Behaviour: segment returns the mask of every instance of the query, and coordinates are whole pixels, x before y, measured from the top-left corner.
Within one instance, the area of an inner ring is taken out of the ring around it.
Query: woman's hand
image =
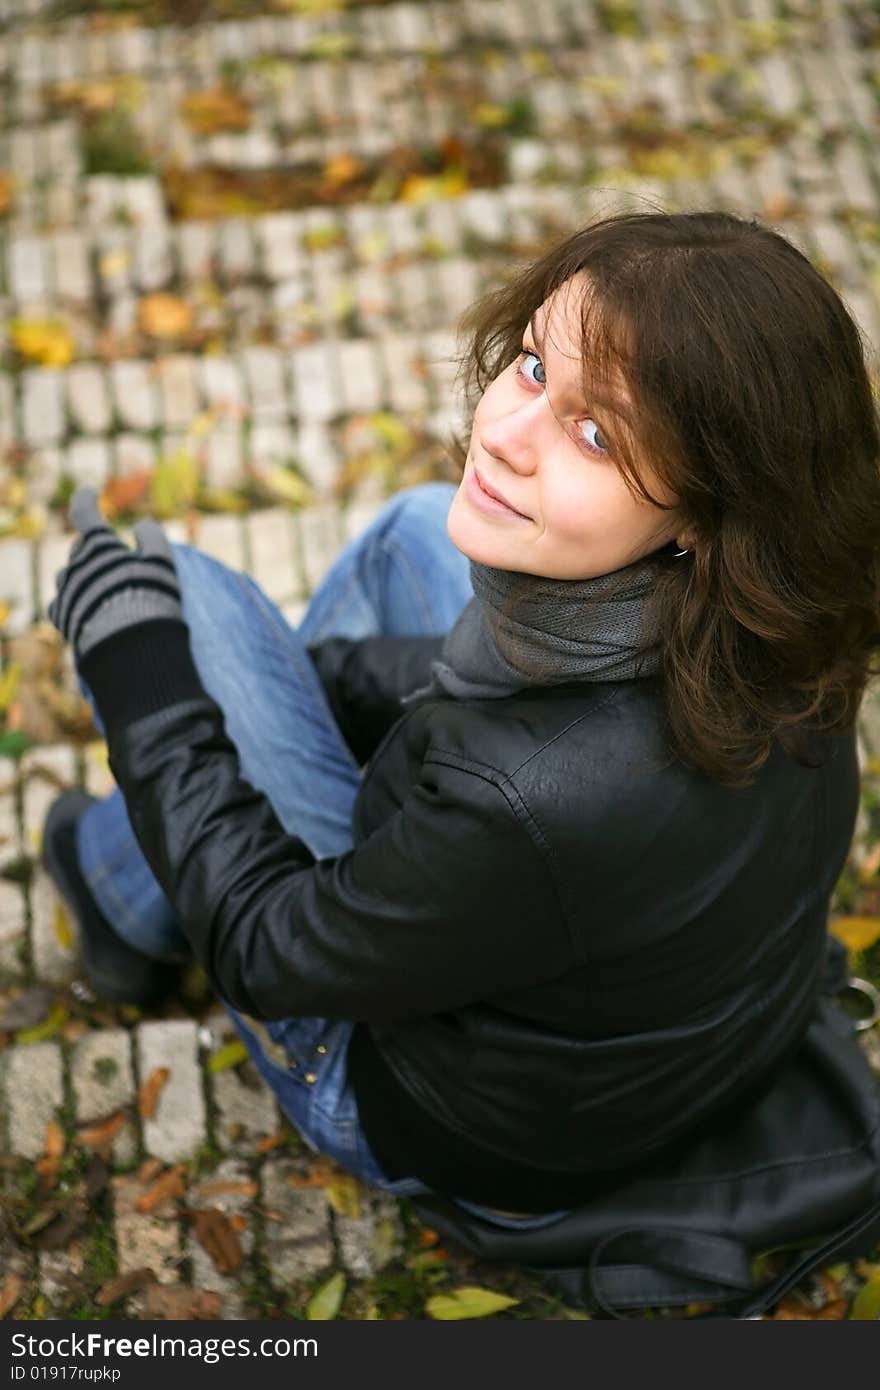
[[[48,607],[48,617],[71,644],[77,660],[99,642],[129,626],[158,618],[183,618],[180,590],[170,544],[160,525],[150,517],[137,522],[133,528],[136,544],[134,550],[124,543],[99,512],[97,491],[92,487],[80,487],[72,496],[68,516],[80,534],[71,551],[68,565],[55,574],[56,595]]]

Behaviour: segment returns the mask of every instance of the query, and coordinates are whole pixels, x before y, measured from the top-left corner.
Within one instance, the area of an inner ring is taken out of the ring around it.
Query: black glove
[[[91,487],[80,487],[73,495],[69,509],[70,519],[81,535],[71,550],[68,565],[55,575],[57,594],[48,607],[48,617],[71,644],[77,660],[99,642],[122,629],[155,618],[183,618],[180,590],[170,544],[159,524],[151,518],[140,520],[133,528],[137,546],[133,550],[121,540],[99,512],[97,491]]]

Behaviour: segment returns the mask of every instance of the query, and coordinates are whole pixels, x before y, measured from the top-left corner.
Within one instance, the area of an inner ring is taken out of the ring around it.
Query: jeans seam
[[[410,575],[410,593],[415,599],[424,616],[416,635],[430,635],[437,632],[437,623],[428,600],[422,588],[423,573],[412,563],[407,549],[398,544],[391,538],[386,536],[381,543],[381,547],[389,559],[397,559],[400,566]]]

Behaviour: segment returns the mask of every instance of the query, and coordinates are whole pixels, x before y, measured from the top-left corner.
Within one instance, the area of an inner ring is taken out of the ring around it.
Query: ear
[[[676,550],[686,550],[693,551],[695,544],[695,539],[692,533],[688,532],[684,532],[675,537]]]

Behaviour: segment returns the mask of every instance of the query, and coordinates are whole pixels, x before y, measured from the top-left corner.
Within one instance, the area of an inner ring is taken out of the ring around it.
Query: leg
[[[341,552],[312,598],[298,630],[293,629],[254,581],[187,545],[172,544],[195,664],[207,691],[223,710],[227,732],[239,752],[243,777],[269,797],[284,828],[301,836],[317,857],[330,857],[351,846],[351,813],[361,774],[338,730],[305,647],[331,636],[365,637],[380,632],[401,635],[440,634],[448,630],[472,594],[468,559],[449,542],[445,523],[455,485],[430,482],[394,495],[367,529]],[[76,826],[80,867],[99,908],[128,944],[160,960],[186,959],[189,946],[135,839],[119,789],[92,805]]]

